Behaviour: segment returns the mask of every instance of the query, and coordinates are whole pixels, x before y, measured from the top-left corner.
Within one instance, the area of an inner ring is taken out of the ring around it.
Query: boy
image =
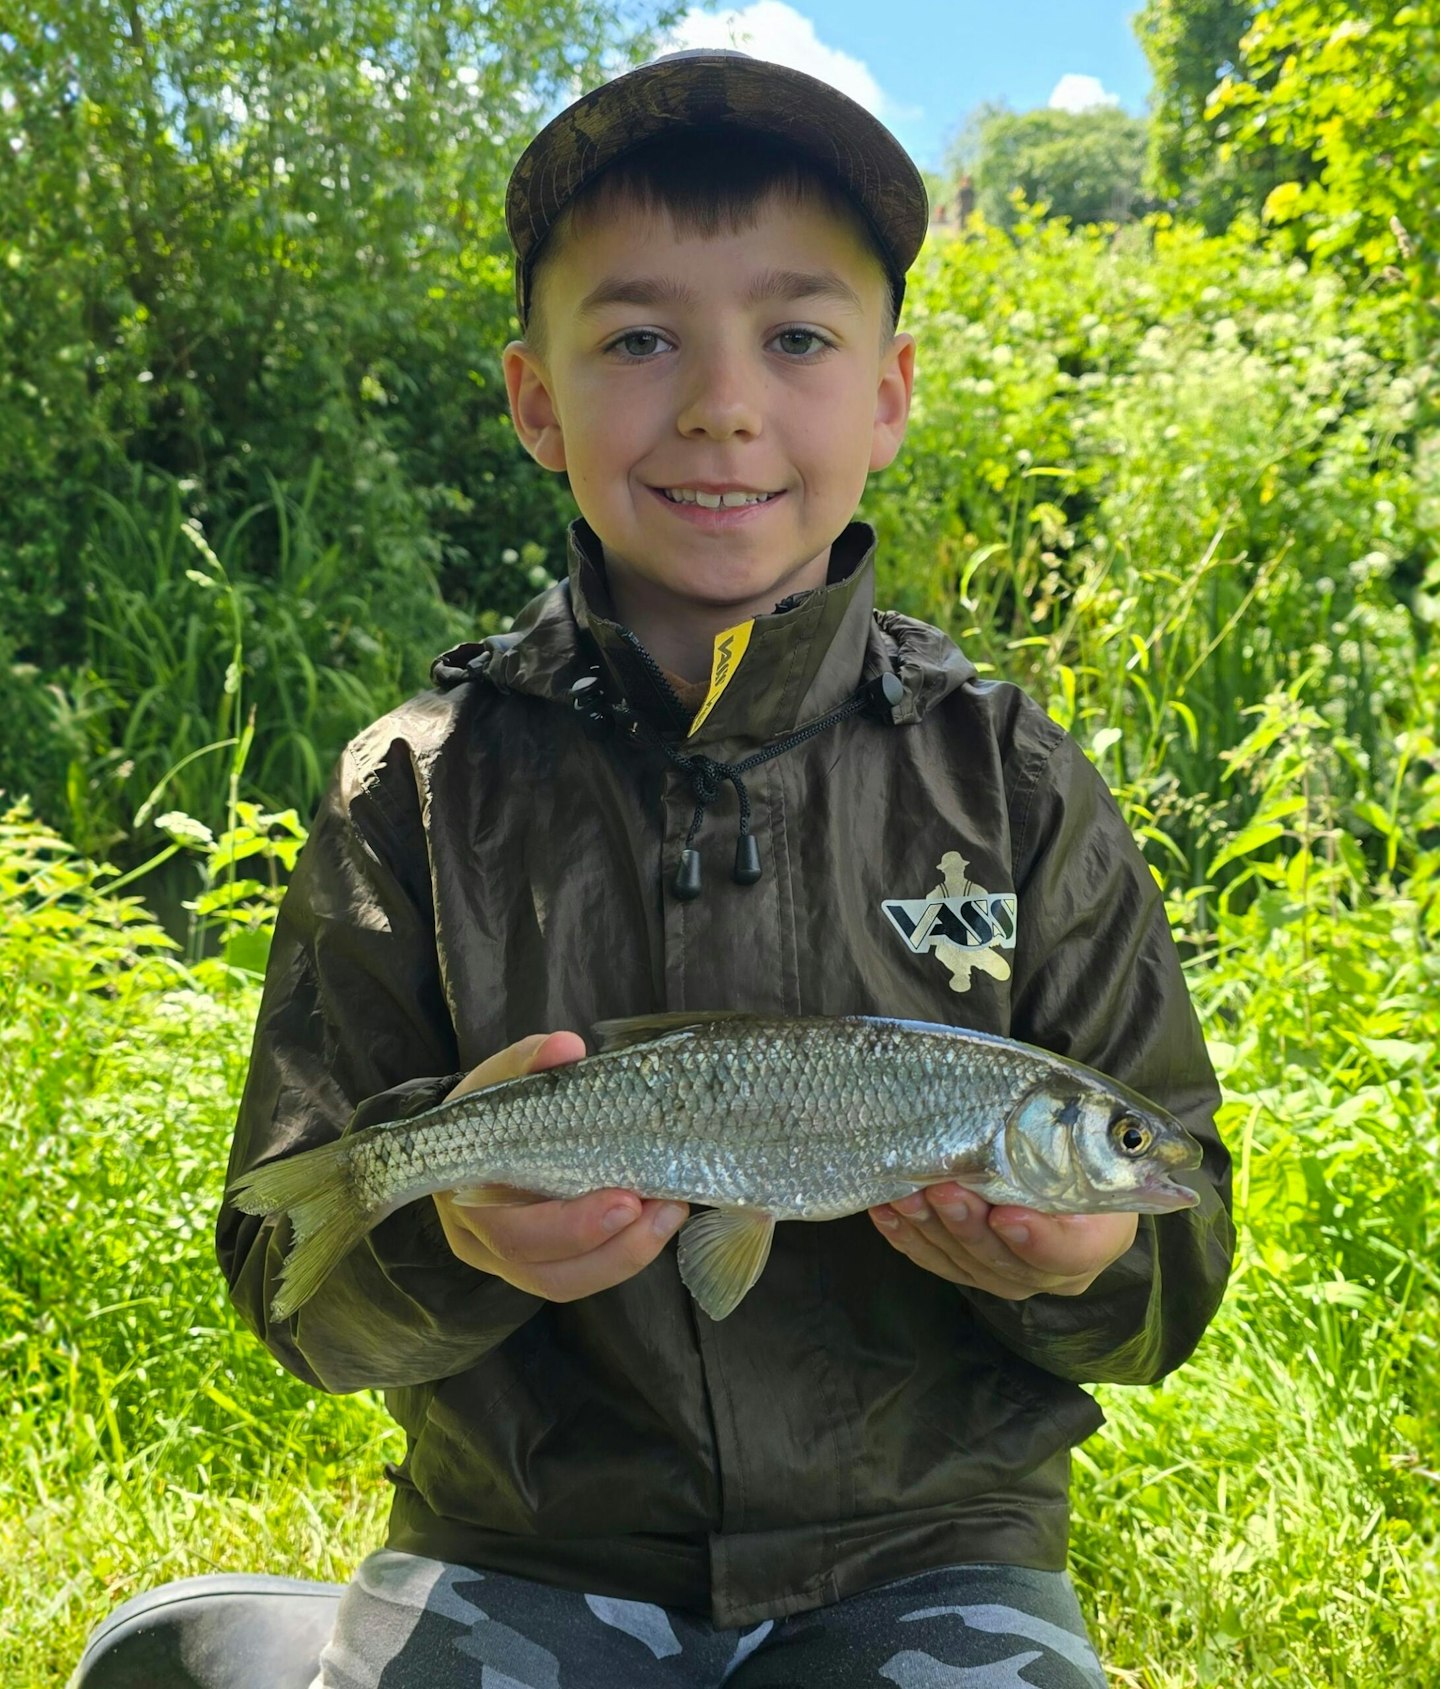
[[[229,1174],[585,1052],[579,1032],[606,1018],[679,1010],[889,1015],[975,1027],[1048,1046],[1114,1075],[1174,1111],[1206,1147],[1197,1210],[1162,1218],[1038,1216],[943,1186],[851,1220],[780,1228],[765,1275],[721,1325],[692,1309],[668,1246],[686,1211],[618,1190],[495,1210],[444,1196],[403,1209],[374,1231],[290,1321],[268,1315],[289,1230],[224,1208],[218,1250],[238,1308],[288,1368],[332,1391],[379,1386],[407,1435],[388,1539],[347,1589],[317,1685],[529,1685],[1103,1685],[1064,1571],[1069,1450],[1102,1422],[1080,1380],[1152,1381],[1185,1359],[1217,1306],[1228,1270],[1227,1161],[1212,1124],[1217,1095],[1154,884],[1100,780],[1068,738],[1014,688],[984,681],[938,630],[871,610],[873,534],[851,519],[868,474],[893,460],[908,418],[916,344],[894,325],[927,212],[916,170],[882,125],[823,83],[736,53],[697,53],[658,60],[583,98],[543,130],[516,167],[507,199],[523,339],[505,350],[516,433],[542,467],[567,474],[583,519],[572,527],[568,581],[533,603],[509,634],[440,658],[436,690],[384,718],[349,747],[282,910]]]

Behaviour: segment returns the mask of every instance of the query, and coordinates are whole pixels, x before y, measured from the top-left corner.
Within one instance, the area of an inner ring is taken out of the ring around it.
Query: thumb
[[[522,1040],[511,1049],[523,1052],[522,1064],[518,1071],[522,1073],[530,1073],[573,1062],[584,1057],[586,1053],[585,1041],[577,1034],[570,1031],[559,1031],[533,1036]]]
[[[454,1087],[445,1100],[452,1100],[473,1091],[530,1073],[580,1059],[586,1054],[583,1040],[575,1032],[562,1031],[530,1035],[497,1052],[478,1065]]]

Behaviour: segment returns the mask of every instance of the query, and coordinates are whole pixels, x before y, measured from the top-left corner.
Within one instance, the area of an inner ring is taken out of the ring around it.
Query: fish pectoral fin
[[[686,1010],[606,1020],[595,1023],[592,1028],[597,1044],[597,1053],[609,1053],[690,1028],[718,1022],[758,1022],[764,1018],[748,1011],[700,1011]]]
[[[453,1188],[449,1193],[451,1199],[457,1206],[471,1208],[532,1204],[551,1200],[542,1193],[505,1184],[496,1183],[470,1185]]]
[[[962,1155],[951,1154],[945,1162],[922,1168],[896,1169],[897,1178],[909,1181],[918,1188],[953,1181],[962,1185],[978,1180],[988,1179],[994,1173],[994,1158],[988,1146],[982,1146]]]
[[[700,1307],[713,1320],[719,1321],[731,1313],[758,1279],[768,1259],[776,1223],[772,1215],[747,1209],[716,1209],[696,1215],[681,1228],[677,1248],[680,1277]]]

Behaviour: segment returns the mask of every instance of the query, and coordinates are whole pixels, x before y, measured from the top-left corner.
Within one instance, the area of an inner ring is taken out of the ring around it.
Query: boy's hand
[[[1022,1300],[1036,1294],[1079,1295],[1133,1244],[1138,1226],[1137,1214],[1046,1215],[1016,1206],[991,1206],[973,1192],[945,1182],[868,1212],[889,1242],[918,1265],[953,1282],[1007,1299]]]
[[[614,1286],[649,1265],[689,1214],[685,1204],[640,1199],[635,1193],[608,1188],[567,1200],[542,1200],[499,1207],[467,1207],[451,1193],[436,1194],[434,1200],[447,1241],[458,1258],[529,1293],[554,1301],[571,1301]],[[580,1059],[585,1053],[584,1041],[570,1031],[528,1037],[490,1057],[455,1086],[446,1101],[487,1085]]]

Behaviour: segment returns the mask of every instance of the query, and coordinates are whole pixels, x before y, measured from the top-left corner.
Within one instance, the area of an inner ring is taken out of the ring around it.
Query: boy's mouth
[[[739,508],[768,503],[781,494],[738,489],[722,492],[713,492],[701,489],[679,487],[654,489],[669,502],[676,504],[697,505],[706,509]]]

